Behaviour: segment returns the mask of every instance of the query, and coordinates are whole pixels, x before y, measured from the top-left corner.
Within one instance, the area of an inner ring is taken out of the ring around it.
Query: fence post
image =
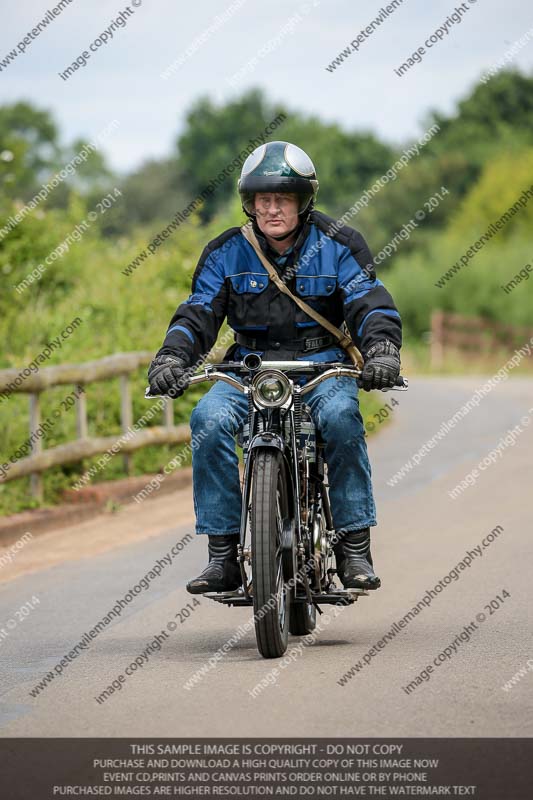
[[[77,438],[80,439],[88,438],[87,406],[86,405],[85,387],[82,385],[76,385],[76,422]]]
[[[121,412],[121,421],[122,431],[124,435],[133,424],[132,403],[129,379],[129,374],[120,375]],[[124,467],[126,474],[131,475],[131,456],[128,454],[124,454],[123,458]]]
[[[41,437],[37,435],[40,424],[40,396],[38,392],[30,394],[29,424],[32,454],[36,454],[42,450],[42,444]],[[43,499],[43,482],[41,473],[31,473],[30,478],[30,490],[32,497],[40,501]],[[35,439],[32,438],[35,433]]]

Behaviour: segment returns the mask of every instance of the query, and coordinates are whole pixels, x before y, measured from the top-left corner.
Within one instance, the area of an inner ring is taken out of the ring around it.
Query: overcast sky
[[[448,34],[401,78],[393,72],[442,25],[460,3],[446,0],[405,0],[333,73],[324,69],[380,12],[388,0],[269,0],[205,0],[193,3],[176,0],[130,0],[125,27],[117,27],[108,43],[91,53],[87,64],[65,81],[58,76],[128,7],[119,0],[73,0],[0,74],[0,103],[26,99],[53,112],[65,143],[77,137],[93,138],[115,118],[121,124],[102,148],[114,169],[130,170],[149,158],[167,156],[192,102],[205,93],[222,102],[252,87],[262,87],[271,99],[282,101],[292,108],[353,130],[372,130],[391,142],[402,142],[422,131],[429,108],[448,112],[490,66],[494,65],[519,38],[533,28],[533,8],[528,0],[465,0],[462,22],[448,27]],[[0,64],[59,0],[19,0],[3,10],[0,37]],[[533,67],[533,37],[517,54],[514,63],[530,72]],[[197,37],[204,35],[205,40],[191,56],[184,55]],[[160,74],[182,56],[182,62],[165,81]]]

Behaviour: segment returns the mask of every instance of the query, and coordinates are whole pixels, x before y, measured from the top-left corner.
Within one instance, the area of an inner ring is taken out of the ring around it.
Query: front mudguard
[[[263,432],[255,435],[249,445],[248,450],[250,451],[261,447],[277,449],[283,453],[285,449],[285,445],[283,439],[277,434],[270,432]]]

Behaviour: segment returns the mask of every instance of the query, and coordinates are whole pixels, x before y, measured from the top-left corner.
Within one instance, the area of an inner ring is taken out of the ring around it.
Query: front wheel
[[[266,658],[281,657],[287,649],[289,629],[291,592],[287,586],[283,575],[282,536],[285,521],[289,515],[288,491],[283,456],[278,450],[266,449],[256,451],[253,465],[251,503],[251,538],[254,615],[257,646],[262,656]]]

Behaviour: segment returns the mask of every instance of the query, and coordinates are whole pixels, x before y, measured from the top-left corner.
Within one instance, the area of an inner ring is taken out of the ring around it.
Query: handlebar
[[[202,372],[194,375],[188,379],[188,386],[206,381],[215,381],[219,380],[227,383],[243,393],[246,391],[246,387],[233,376],[225,373],[230,372],[244,373],[249,375],[263,369],[276,369],[287,372],[293,372],[303,374],[316,374],[313,378],[301,388],[301,395],[306,394],[324,380],[333,377],[352,377],[357,380],[361,374],[361,370],[357,367],[340,363],[328,362],[300,361],[263,361],[252,370],[241,362],[229,362],[205,366]],[[408,380],[399,375],[393,387],[385,387],[380,391],[389,391],[393,390],[404,391],[408,389]],[[163,395],[152,395],[148,386],[145,391],[145,399]]]

